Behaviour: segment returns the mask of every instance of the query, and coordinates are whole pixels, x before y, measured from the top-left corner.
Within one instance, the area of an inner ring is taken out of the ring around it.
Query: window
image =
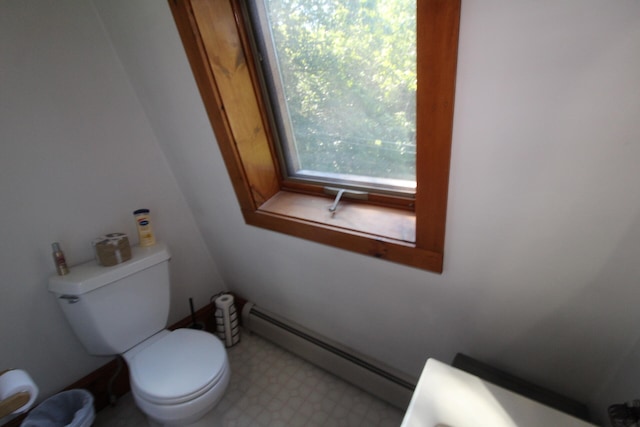
[[[273,127],[285,177],[343,187],[353,187],[361,192],[384,191],[414,196],[415,192],[416,58],[416,0],[382,0],[363,2],[347,2],[332,0],[257,0],[245,3],[252,23],[258,67],[262,72],[264,87],[274,120]]]
[[[367,188],[364,196],[351,199],[341,189],[360,186],[351,182],[336,189],[327,188],[327,175],[343,175],[343,171],[334,171],[306,169],[304,165],[298,170],[283,165],[279,160],[287,154],[279,149],[277,143],[290,125],[274,125],[273,112],[263,90],[268,80],[262,78],[255,61],[249,19],[240,0],[168,0],[186,51],[246,222],[253,225],[340,248],[436,272],[442,272],[456,64],[460,0],[420,0],[416,2],[416,61],[417,79],[415,119],[415,193],[387,183],[377,188]],[[300,179],[300,169],[321,177],[319,183],[305,175]],[[340,144],[342,132],[329,135],[328,141]],[[341,196],[338,206],[332,213],[328,208],[334,207]],[[375,136],[366,136],[369,143]]]

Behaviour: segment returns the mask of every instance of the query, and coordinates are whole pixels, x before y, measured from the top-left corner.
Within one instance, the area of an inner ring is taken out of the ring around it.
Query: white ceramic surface
[[[543,426],[566,427],[593,427],[593,425],[485,381],[473,375],[433,359],[429,359],[422,373],[401,427],[536,427]]]

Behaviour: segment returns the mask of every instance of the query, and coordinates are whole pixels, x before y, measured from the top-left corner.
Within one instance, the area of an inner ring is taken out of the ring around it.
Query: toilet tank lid
[[[107,267],[98,265],[95,260],[71,267],[69,274],[62,276],[56,275],[50,276],[48,290],[54,293],[62,295],[80,295],[91,291],[108,284],[124,278],[130,275],[170,259],[170,255],[167,247],[163,242],[159,242],[154,245],[149,247],[145,247],[133,246],[131,259],[115,266]]]

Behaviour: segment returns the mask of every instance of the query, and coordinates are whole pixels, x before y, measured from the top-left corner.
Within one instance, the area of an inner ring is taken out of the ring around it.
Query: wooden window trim
[[[239,0],[169,0],[170,6],[246,223],[324,244],[431,271],[441,273],[443,268],[446,212],[452,132],[460,9],[460,0],[418,0],[418,36],[417,158],[417,188],[415,200],[373,195],[367,204],[347,200],[341,202],[337,214],[333,216],[321,208],[332,203],[316,186],[287,181],[281,174],[251,56]]]

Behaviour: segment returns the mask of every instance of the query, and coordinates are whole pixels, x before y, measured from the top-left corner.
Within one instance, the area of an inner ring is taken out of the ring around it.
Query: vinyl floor
[[[241,342],[228,350],[232,374],[230,384],[223,399],[206,417],[191,426],[196,427],[285,427],[397,427],[402,423],[403,412],[356,387],[332,375],[256,335],[243,332]],[[146,418],[136,407],[130,393],[120,399],[115,406],[104,409],[98,413],[94,427],[147,427]]]

